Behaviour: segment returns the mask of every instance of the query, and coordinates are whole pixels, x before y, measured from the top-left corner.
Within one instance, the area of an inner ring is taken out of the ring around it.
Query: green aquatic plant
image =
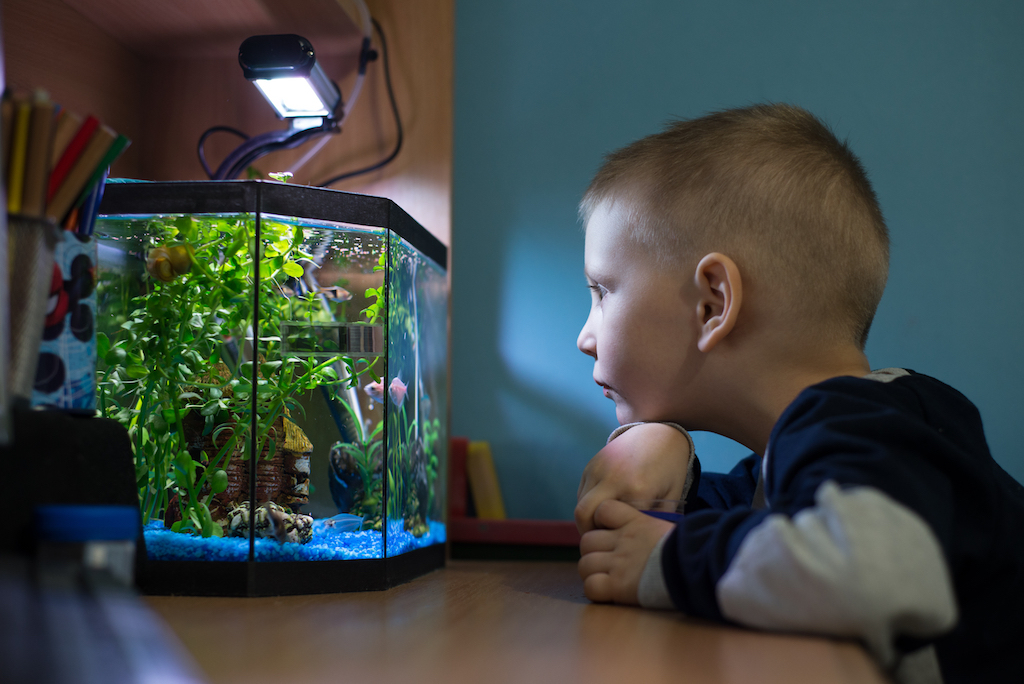
[[[428,497],[423,508],[424,519],[429,515],[439,516],[439,512],[434,511],[435,499],[435,485],[439,471],[440,460],[437,451],[441,434],[441,424],[438,418],[423,421],[423,444],[426,460],[425,464],[428,483],[427,489]]]
[[[388,517],[392,519],[404,519],[405,527],[418,536],[427,532],[426,522],[433,514],[435,485],[439,467],[437,448],[440,431],[440,419],[422,420],[422,436],[417,436],[417,424],[409,419],[405,404],[401,407],[391,412],[388,421],[389,440],[388,453],[388,492],[387,507]]]
[[[356,468],[362,487],[356,492],[350,513],[363,517],[364,521],[362,528],[381,530],[382,523],[381,508],[383,487],[381,474],[377,471],[380,465],[383,448],[382,437],[384,422],[377,422],[373,429],[367,432],[348,403],[341,402],[347,411],[356,432],[355,439],[350,442],[340,441],[333,446],[347,455]]]
[[[387,314],[390,338],[409,340],[409,345],[398,344],[395,350],[410,347],[414,353],[410,378],[399,400],[391,399],[394,406],[387,416],[387,463],[388,479],[387,516],[391,519],[403,519],[405,529],[418,536],[428,533],[427,519],[438,514],[434,511],[436,482],[440,460],[437,452],[441,431],[440,421],[436,417],[431,419],[420,411],[423,392],[419,353],[420,333],[416,295],[419,261],[398,238],[393,238],[391,245],[392,264],[391,277],[387,283],[389,307]]]
[[[151,219],[140,232],[153,236],[145,247],[158,256],[188,254],[188,268],[150,266],[150,277],[132,285],[120,277],[106,278],[102,283],[116,327],[98,335],[100,411],[127,426],[136,456],[136,476],[144,521],[164,517],[172,500],[177,502],[180,518],[172,530],[219,537],[222,528],[211,518],[210,499],[227,488],[227,469],[232,458],[252,459],[253,450],[271,460],[275,454],[275,424],[284,415],[301,416],[305,412],[296,395],[323,386],[338,400],[341,389],[355,387],[364,374],[376,378],[373,359],[358,359],[336,356],[299,358],[282,353],[281,326],[288,320],[321,321],[331,317],[312,297],[286,296],[285,284],[303,273],[303,228],[283,222],[263,220],[258,245],[253,220],[246,218],[201,218],[183,216]],[[253,355],[253,329],[258,328],[259,347]]]

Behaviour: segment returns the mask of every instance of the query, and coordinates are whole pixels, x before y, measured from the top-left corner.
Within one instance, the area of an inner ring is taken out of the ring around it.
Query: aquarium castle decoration
[[[133,446],[144,538],[138,573],[140,587],[151,593],[266,595],[384,588],[443,564],[447,401],[447,305],[446,248],[389,199],[264,181],[110,183],[97,222],[99,272],[97,289],[98,409],[126,426]]]

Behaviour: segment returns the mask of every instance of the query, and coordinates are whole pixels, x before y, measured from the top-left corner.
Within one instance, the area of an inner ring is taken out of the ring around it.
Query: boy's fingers
[[[580,551],[582,557],[597,552],[605,552],[612,551],[615,546],[615,533],[608,530],[594,529],[582,535],[580,543]]]
[[[579,500],[574,510],[574,518],[578,529],[581,533],[585,533],[595,528],[595,524],[593,518],[595,509],[602,499],[592,491],[585,495]]]
[[[578,565],[578,570],[580,577],[584,580],[591,575],[598,573],[603,573],[607,574],[610,570],[610,555],[605,552],[590,552],[581,555]]]
[[[579,575],[583,581],[585,594],[592,602],[611,602],[613,598],[613,581],[610,573],[611,569],[611,554],[602,552],[584,554],[578,564]]]
[[[574,511],[575,521],[580,532],[584,533],[595,528],[594,515],[596,509],[603,500],[615,498],[615,492],[605,484],[599,484],[586,490],[579,499]]]
[[[625,525],[636,516],[643,515],[631,506],[623,502],[609,499],[601,502],[596,508],[593,515],[594,524],[599,528],[608,529],[619,529]]]
[[[589,576],[584,579],[584,592],[587,598],[594,602],[611,602],[613,594],[611,577],[606,573],[597,573]]]

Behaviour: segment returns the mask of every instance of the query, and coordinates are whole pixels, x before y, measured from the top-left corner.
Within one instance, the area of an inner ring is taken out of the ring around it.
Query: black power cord
[[[204,147],[206,139],[212,134],[218,132],[226,132],[231,133],[245,140],[249,139],[248,135],[241,131],[232,127],[223,125],[215,125],[204,132],[200,137],[197,146],[197,152],[199,160],[204,170],[209,178],[213,178],[214,172],[209,166],[205,156],[205,152]]]
[[[397,130],[397,137],[394,150],[386,157],[373,165],[340,174],[318,184],[321,187],[326,187],[342,180],[372,172],[385,166],[396,158],[400,151],[403,143],[403,129],[393,90],[390,72],[388,48],[384,32],[377,19],[371,19],[373,25],[380,37],[382,50],[386,86]]]
[[[297,131],[274,131],[252,138],[245,133],[231,126],[217,125],[209,128],[200,136],[197,146],[198,158],[207,176],[213,179],[233,179],[258,158],[273,151],[294,148],[319,135],[340,132],[335,121],[326,122],[323,126]],[[382,48],[386,86],[397,130],[396,144],[392,152],[382,160],[369,166],[337,175],[319,184],[320,187],[326,187],[342,180],[372,172],[385,166],[396,158],[403,144],[404,134],[391,80],[388,48],[383,28],[376,19],[371,18],[372,23],[380,38]],[[205,155],[205,142],[210,135],[218,132],[227,132],[242,138],[245,142],[225,159],[217,170],[211,169]],[[365,44],[360,59],[360,71],[365,70],[366,62],[376,60],[377,54]]]

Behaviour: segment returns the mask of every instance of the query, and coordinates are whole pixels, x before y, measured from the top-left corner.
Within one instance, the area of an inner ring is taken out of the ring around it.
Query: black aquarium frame
[[[261,237],[261,220],[264,215],[332,222],[391,231],[447,272],[447,248],[391,199],[330,189],[259,180],[208,181],[108,182],[98,212],[100,216],[150,216],[168,214],[252,214],[257,242]],[[254,559],[254,529],[250,529],[250,553],[247,561],[165,561],[148,559],[142,534],[136,560],[136,583],[143,593],[157,595],[266,596],[384,590],[446,565],[445,543],[440,543],[388,557],[385,523],[383,545],[385,558],[373,559],[289,561],[262,561]],[[256,499],[257,468],[250,468],[250,502]],[[387,474],[387,449],[382,471]],[[385,512],[387,489],[383,489]],[[390,253],[390,239],[384,241]],[[258,286],[253,295],[259,297]]]

